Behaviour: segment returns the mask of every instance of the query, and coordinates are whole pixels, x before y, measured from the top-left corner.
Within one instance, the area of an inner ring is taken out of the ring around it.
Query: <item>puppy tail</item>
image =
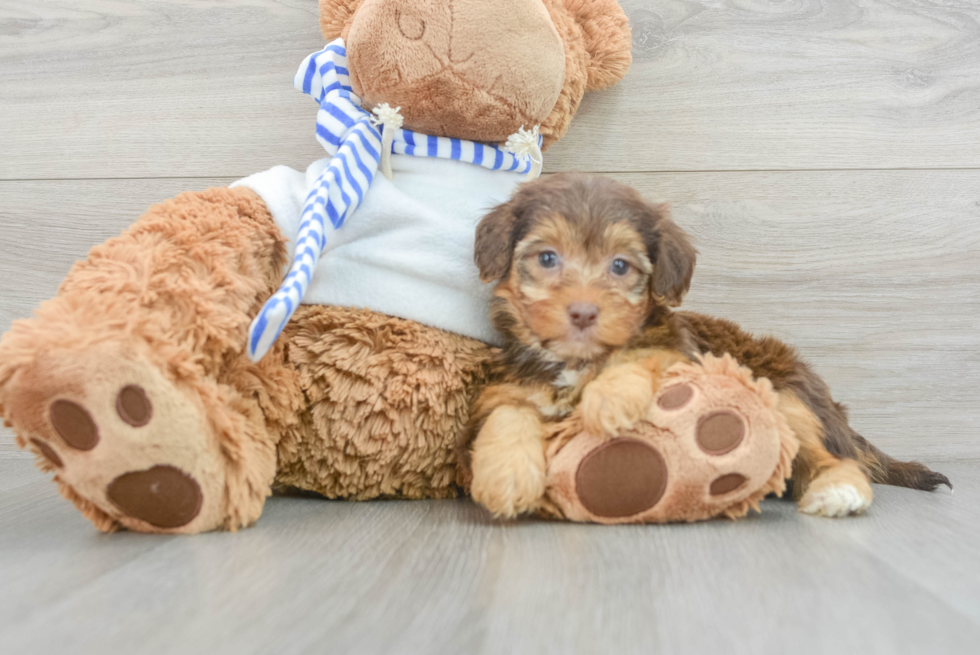
[[[931,470],[922,464],[914,461],[904,462],[894,459],[884,453],[856,432],[852,436],[858,450],[858,459],[870,472],[872,482],[921,490],[932,491],[942,484],[947,486],[952,490],[953,486],[945,475]]]

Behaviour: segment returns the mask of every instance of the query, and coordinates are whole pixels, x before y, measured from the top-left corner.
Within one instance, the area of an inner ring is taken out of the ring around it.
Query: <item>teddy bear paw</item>
[[[736,517],[746,514],[767,492],[782,492],[798,445],[786,422],[774,409],[777,400],[770,384],[754,382],[750,374],[730,361],[708,359],[703,367],[691,364],[673,368],[653,396],[642,419],[633,427],[610,438],[568,423],[573,435],[553,442],[559,448],[549,451],[547,499],[543,507],[571,520],[607,523],[693,521],[720,515]]]
[[[54,471],[58,481],[72,490],[65,495],[86,507],[96,507],[86,513],[100,528],[109,529],[119,525],[138,531],[196,532],[210,528],[223,510],[224,473],[205,417],[198,402],[168,381],[162,373],[142,358],[120,355],[119,346],[103,345],[80,351],[38,355],[33,362],[20,369],[4,389],[4,411],[23,441],[42,460],[42,468]]]

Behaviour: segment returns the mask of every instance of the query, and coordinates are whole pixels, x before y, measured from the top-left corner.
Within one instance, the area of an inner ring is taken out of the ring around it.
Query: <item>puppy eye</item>
[[[621,258],[617,258],[612,262],[611,267],[611,271],[614,275],[618,276],[622,276],[626,274],[630,269],[630,264],[625,260]]]
[[[558,262],[558,258],[557,253],[550,251],[546,251],[539,254],[538,261],[542,268],[552,268],[556,266]]]

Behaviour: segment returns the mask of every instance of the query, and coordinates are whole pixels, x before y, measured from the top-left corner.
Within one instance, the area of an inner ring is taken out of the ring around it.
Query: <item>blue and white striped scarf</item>
[[[305,201],[291,267],[278,291],[270,297],[249,327],[248,354],[252,361],[258,361],[267,353],[299,305],[311,282],[329,233],[339,229],[360,204],[371,185],[382,161],[382,143],[390,140],[384,132],[390,130],[391,152],[405,155],[446,158],[478,165],[488,169],[532,174],[536,168],[533,158],[500,147],[452,138],[424,135],[387,125],[379,125],[378,119],[362,107],[361,100],[351,90],[344,40],[337,39],[304,60],[294,78],[294,86],[315,99],[320,105],[316,121],[316,138],[333,158],[316,180]]]

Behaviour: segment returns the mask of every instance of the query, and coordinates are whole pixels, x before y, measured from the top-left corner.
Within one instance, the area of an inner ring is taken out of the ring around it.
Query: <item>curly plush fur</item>
[[[455,496],[455,443],[468,417],[471,396],[483,381],[490,350],[484,343],[416,323],[367,311],[334,307],[302,306],[285,335],[286,366],[297,371],[304,400],[299,414],[301,431],[282,423],[277,482],[314,491],[331,498],[366,499],[379,497],[440,498]]]

